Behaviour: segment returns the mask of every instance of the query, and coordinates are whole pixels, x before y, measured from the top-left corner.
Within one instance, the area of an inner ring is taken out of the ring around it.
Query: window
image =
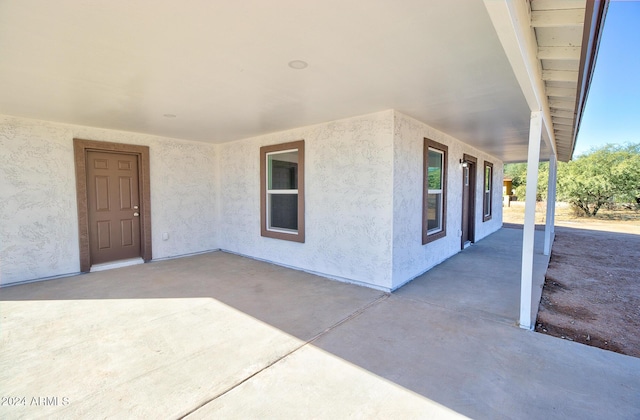
[[[446,186],[447,156],[448,148],[447,146],[425,138],[424,143],[424,150],[423,197],[423,216],[422,243],[424,244],[440,238],[446,236]]]
[[[299,242],[304,242],[305,237],[304,228],[304,140],[294,142],[261,147],[260,152],[261,194],[261,236]]]
[[[484,191],[483,202],[483,221],[489,221],[492,217],[492,202],[493,180],[492,176],[493,174],[493,164],[489,162],[485,161],[484,166],[484,186],[483,193]]]

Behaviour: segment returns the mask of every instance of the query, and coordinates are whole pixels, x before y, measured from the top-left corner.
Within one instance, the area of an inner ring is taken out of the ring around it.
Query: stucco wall
[[[4,284],[79,272],[73,138],[150,146],[153,259],[184,255],[218,248],[343,280],[366,284],[388,290],[397,287],[458,252],[460,248],[462,170],[458,161],[465,152],[478,159],[476,184],[476,241],[497,230],[502,224],[501,188],[502,162],[395,110],[376,113],[218,145],[185,141],[141,134],[67,125],[0,115],[0,284]],[[260,237],[260,196],[259,151],[261,146],[293,141],[305,139],[305,161],[306,243]],[[448,145],[447,210],[447,236],[427,245],[421,245],[423,144],[425,136]],[[492,221],[482,222],[483,163],[486,159],[494,164],[494,203]],[[169,240],[162,241],[162,232],[169,232]]]
[[[140,134],[60,124],[0,115],[0,224],[0,284],[4,284],[79,272],[77,213],[73,151],[73,138],[150,146],[151,199],[152,203],[152,246],[154,259],[181,255],[218,248],[216,233],[216,146],[206,144]],[[169,240],[162,241],[162,232],[169,232]]]
[[[396,288],[460,251],[462,214],[462,170],[459,161],[465,153],[478,158],[476,182],[475,240],[477,241],[500,228],[502,224],[502,162],[423,123],[398,112],[394,112],[393,181],[394,192],[393,245],[393,288]],[[448,152],[446,236],[422,246],[422,233],[423,143],[425,137],[448,146]],[[482,207],[483,169],[485,159],[494,164],[493,218],[486,222],[482,222]]]
[[[224,144],[220,146],[220,178],[221,232],[220,247],[229,251],[302,269],[349,281],[366,283],[384,288],[391,287],[392,169],[393,154],[392,145],[392,110],[368,115],[326,123]],[[293,141],[305,139],[305,244],[260,237],[260,199],[259,150],[261,146]]]

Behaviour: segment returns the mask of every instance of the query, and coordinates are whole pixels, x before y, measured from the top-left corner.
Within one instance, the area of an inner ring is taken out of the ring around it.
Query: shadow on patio
[[[423,417],[462,414],[476,418],[605,417],[629,417],[640,411],[640,360],[525,331],[514,326],[518,311],[520,231],[504,228],[392,294],[331,281],[316,276],[220,252],[1,289],[2,351],[0,382],[15,395],[55,395],[71,399],[69,406],[5,411],[11,417],[39,415],[64,416],[127,416],[260,417]]]

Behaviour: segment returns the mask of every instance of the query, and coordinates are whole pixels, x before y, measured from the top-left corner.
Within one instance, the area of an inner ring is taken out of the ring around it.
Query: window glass
[[[428,219],[427,217],[428,224],[428,232],[436,232],[441,230],[441,209],[442,211],[441,202],[441,194],[428,194]]]
[[[485,168],[485,191],[489,191],[490,190],[491,178],[491,167],[487,166]]]
[[[490,220],[492,215],[492,189],[493,185],[492,174],[493,164],[489,162],[485,162],[484,167],[484,180],[483,203],[483,221]]]
[[[298,175],[298,150],[292,151],[272,153],[267,155],[268,163],[268,189],[297,189]]]
[[[442,183],[442,158],[443,154],[442,152],[430,149],[428,153],[429,156],[428,161],[428,188],[431,190],[437,189],[441,189]]]
[[[423,244],[445,236],[446,216],[446,155],[448,150],[447,146],[425,138],[424,145],[424,167],[423,216],[422,239]]]
[[[428,233],[436,233],[442,229],[441,219],[442,221],[442,194],[443,158],[444,152],[430,148],[428,152],[428,190],[427,209]]]
[[[282,229],[294,231],[297,231],[298,225],[297,213],[298,209],[297,203],[298,199],[298,194],[270,194],[268,198],[269,202],[269,229]]]

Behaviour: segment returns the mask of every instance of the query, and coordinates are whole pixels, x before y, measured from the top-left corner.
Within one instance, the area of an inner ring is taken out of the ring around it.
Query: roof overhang
[[[533,12],[528,2],[507,0],[393,1],[370,2],[334,0],[316,1],[272,0],[167,2],[117,0],[94,2],[34,0],[0,2],[0,114],[215,143],[225,142],[390,109],[398,110],[504,161],[517,161],[526,159],[530,111],[540,109],[545,111],[545,141],[541,153],[544,159],[557,151],[563,160],[571,156],[558,141],[559,131],[573,118],[573,139],[580,120],[574,117],[588,90],[590,70],[578,77],[578,64],[572,69],[583,90],[571,100],[566,88],[552,86],[552,77],[561,70],[546,67],[547,62],[577,61],[581,56],[574,47],[543,49],[540,40],[551,23],[565,21],[572,41],[577,30],[577,45],[582,41],[582,15],[561,9],[537,10],[536,5],[568,4],[573,9],[584,9],[584,0],[533,0]],[[290,68],[288,62],[301,59],[309,64],[305,69]],[[595,63],[596,42],[590,59],[585,60],[586,70]]]
[[[609,0],[589,0],[585,12],[585,20],[580,63],[580,68],[578,76],[578,89],[576,99],[572,141],[570,147],[571,152],[568,157],[563,155],[560,160],[566,161],[571,159],[575,149],[576,141],[579,131],[596,63],[601,38],[607,11],[608,10]]]
[[[525,2],[505,0],[485,0],[485,5],[531,111],[541,111],[543,119],[543,139],[548,150],[540,155],[544,161],[554,153],[561,162],[571,160],[596,59],[601,30],[605,18],[608,1],[554,0],[533,0]]]

